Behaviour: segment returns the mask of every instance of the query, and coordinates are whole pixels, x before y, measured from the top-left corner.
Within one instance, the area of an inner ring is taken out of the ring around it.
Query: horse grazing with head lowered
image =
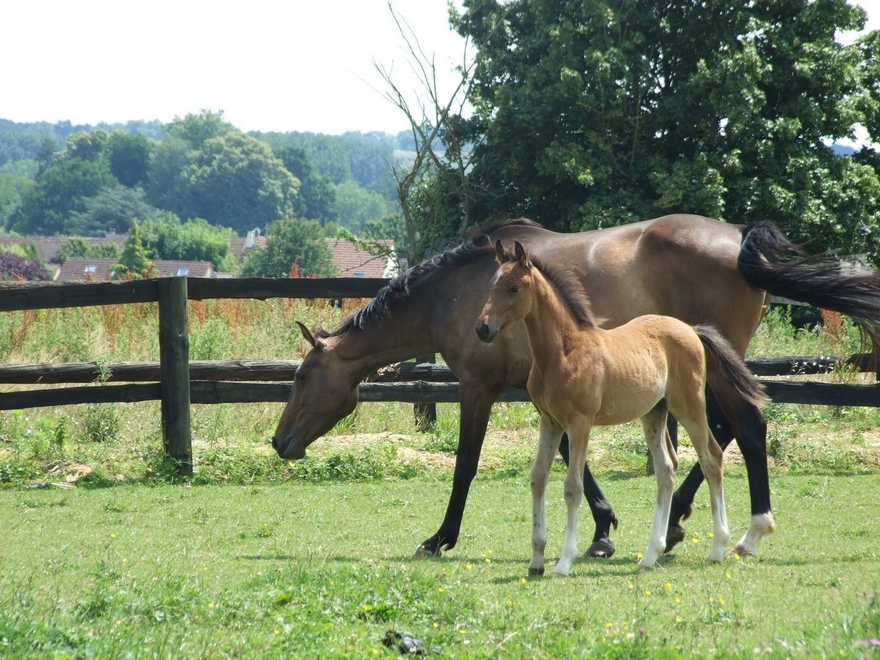
[[[500,267],[492,279],[487,300],[474,329],[482,342],[490,343],[514,323],[524,321],[533,362],[527,384],[529,396],[541,414],[539,444],[531,475],[532,505],[532,556],[529,566],[529,575],[543,575],[547,534],[545,518],[545,493],[551,466],[564,432],[569,437],[570,457],[564,491],[568,512],[565,541],[553,574],[566,577],[578,553],[577,524],[583,489],[582,472],[592,426],[616,425],[639,418],[655,465],[658,491],[649,544],[639,563],[641,568],[651,568],[666,548],[666,536],[678,459],[665,431],[668,411],[687,429],[703,473],[709,483],[714,535],[708,561],[721,562],[729,536],[722,486],[722,450],[709,431],[704,394],[709,370],[714,391],[734,387],[738,394],[755,406],[767,402],[761,386],[729,344],[711,326],[690,326],[670,316],[644,315],[608,331],[597,325],[581,286],[569,273],[529,258],[520,242],[514,240],[514,251],[506,251],[498,239],[495,253]]]
[[[307,447],[356,407],[359,383],[377,368],[428,353],[440,353],[460,382],[460,432],[450,500],[439,530],[420,545],[418,553],[435,555],[457,544],[469,487],[476,474],[491,407],[506,387],[525,387],[532,362],[523,324],[516,324],[489,346],[478,340],[472,328],[496,269],[494,240],[519,240],[534,258],[552,262],[573,274],[588,293],[595,318],[602,327],[613,328],[645,314],[673,316],[690,325],[711,324],[743,356],[772,293],[851,316],[876,342],[880,325],[880,275],[842,267],[840,260],[828,255],[805,258],[770,221],[742,227],[694,215],[672,215],[627,225],[573,234],[553,233],[528,220],[512,220],[485,227],[460,246],[415,266],[390,282],[368,305],[351,315],[333,332],[302,332],[313,347],[298,368],[288,403],[279,420],[271,443],[284,460],[304,457]],[[747,465],[752,521],[735,550],[740,555],[756,554],[759,539],[773,529],[766,455],[766,424],[757,407],[732,393],[716,393],[710,389],[707,400],[711,430],[722,449],[735,437]],[[610,556],[615,549],[608,534],[618,519],[588,470],[584,471],[584,491],[597,526],[588,554]],[[674,494],[666,550],[685,537],[680,521],[690,513],[692,499],[704,476],[696,465]]]

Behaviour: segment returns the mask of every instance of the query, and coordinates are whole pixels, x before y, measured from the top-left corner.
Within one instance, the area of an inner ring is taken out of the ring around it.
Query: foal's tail
[[[769,220],[748,224],[743,230],[743,237],[737,265],[738,271],[750,285],[776,295],[841,313],[850,317],[875,344],[880,344],[880,273],[870,268],[843,262],[834,254],[828,252],[806,257],[800,247],[794,244]]]
[[[727,340],[712,326],[706,325],[696,325],[694,329],[702,343],[707,357],[707,378],[710,388],[718,395],[731,388],[740,396],[753,405],[760,406],[766,403],[770,400],[765,392],[764,387],[748,369],[744,362]]]

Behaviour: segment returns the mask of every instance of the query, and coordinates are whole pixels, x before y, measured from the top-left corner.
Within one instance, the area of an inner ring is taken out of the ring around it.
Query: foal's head
[[[478,339],[490,344],[500,332],[515,323],[525,318],[531,308],[532,299],[528,292],[532,282],[532,265],[521,243],[514,241],[514,251],[505,251],[499,239],[496,243],[496,257],[499,267],[490,284],[489,296],[477,321],[475,329]]]

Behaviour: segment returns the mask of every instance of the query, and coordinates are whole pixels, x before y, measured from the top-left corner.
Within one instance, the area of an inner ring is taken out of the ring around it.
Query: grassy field
[[[433,531],[446,503],[446,481],[423,477],[365,482],[290,482],[261,486],[132,486],[98,489],[0,491],[3,531],[0,537],[0,654],[10,657],[313,658],[394,657],[379,643],[388,629],[409,633],[450,658],[671,657],[872,657],[871,640],[880,637],[880,557],[878,538],[880,475],[773,475],[773,494],[780,533],[762,545],[762,557],[705,565],[711,518],[703,491],[685,543],[650,572],[636,572],[637,555],[647,541],[655,486],[651,478],[606,474],[602,480],[621,517],[617,557],[576,563],[570,578],[527,579],[530,494],[523,478],[498,477],[476,481],[460,546],[436,561],[410,558],[416,543]],[[741,469],[731,469],[727,480],[730,520],[736,534],[748,521],[747,488]],[[559,551],[564,523],[560,470],[556,472],[549,502],[550,555]]]
[[[411,405],[365,404],[314,445],[305,461],[283,464],[267,445],[282,408],[280,404],[193,406],[195,477],[180,484],[162,457],[158,403],[50,408],[0,413],[0,656],[17,658],[394,657],[379,643],[388,629],[409,633],[448,657],[880,657],[872,641],[880,638],[880,414],[874,409],[771,405],[767,409],[772,495],[779,534],[761,544],[761,557],[705,566],[711,520],[706,492],[701,490],[687,540],[652,571],[636,573],[637,556],[648,539],[655,485],[645,474],[645,444],[635,424],[600,430],[591,446],[591,465],[622,520],[614,559],[578,562],[570,579],[526,580],[530,510],[528,480],[538,415],[528,404],[497,404],[457,548],[436,561],[410,558],[417,544],[436,531],[448,499],[458,426],[457,406],[440,405],[438,423],[424,435],[413,432]],[[0,314],[0,358],[7,362],[98,360],[104,362],[157,359],[155,305]],[[308,301],[218,301],[190,304],[191,359],[297,359],[304,351],[292,319],[334,326],[345,311]],[[859,349],[853,329],[832,322],[822,331],[794,332],[778,310],[769,317],[753,343],[753,355],[845,354]],[[735,450],[726,457],[726,494],[734,539],[748,523],[747,481]],[[561,467],[556,466],[549,492],[549,559],[559,553],[564,525]],[[683,438],[683,470],[694,461]],[[584,506],[582,547],[591,530]],[[848,381],[867,377],[844,373],[831,378]]]

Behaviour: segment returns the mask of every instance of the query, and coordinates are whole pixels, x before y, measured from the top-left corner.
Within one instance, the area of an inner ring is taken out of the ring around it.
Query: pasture
[[[530,495],[523,477],[492,477],[476,483],[461,545],[440,560],[411,559],[413,547],[443,513],[447,480],[428,477],[360,482],[294,482],[253,486],[129,486],[100,489],[0,491],[4,521],[0,549],[0,653],[12,657],[314,658],[393,657],[379,642],[387,630],[405,631],[451,658],[654,657],[871,657],[870,640],[880,636],[880,551],[877,546],[880,475],[774,474],[773,493],[780,534],[762,545],[762,557],[705,565],[711,520],[705,496],[688,525],[689,538],[653,570],[637,572],[637,553],[648,535],[655,485],[652,478],[604,474],[603,483],[623,522],[614,536],[620,552],[613,559],[575,562],[570,578],[527,579]],[[739,533],[748,516],[745,478],[731,469],[728,481],[732,529]],[[552,545],[560,544],[564,521],[560,470],[553,481],[548,517]]]
[[[759,546],[761,557],[704,564],[711,527],[707,489],[700,490],[685,542],[648,572],[635,571],[650,528],[656,482],[645,474],[645,443],[635,425],[603,429],[591,443],[590,458],[596,476],[621,519],[615,558],[575,562],[569,579],[527,579],[530,526],[528,475],[535,445],[538,417],[530,404],[497,404],[457,547],[440,559],[411,559],[417,544],[436,529],[448,497],[458,421],[456,406],[441,405],[437,425],[426,434],[413,433],[411,405],[363,404],[297,463],[282,463],[267,445],[282,406],[275,404],[194,406],[195,477],[181,484],[163,461],[158,403],[50,408],[0,414],[0,656],[96,658],[141,657],[394,657],[380,642],[388,629],[411,634],[448,657],[876,657],[880,626],[880,414],[874,409],[768,405],[771,492],[779,533]],[[155,305],[0,314],[0,357],[7,362],[156,360]],[[191,359],[297,359],[302,349],[293,318],[334,325],[345,311],[306,301],[190,303]],[[847,326],[795,333],[776,310],[753,342],[752,355],[841,354],[859,349]],[[725,491],[732,537],[742,534],[749,517],[746,474],[735,454],[725,457]],[[563,538],[562,466],[557,460],[548,487],[549,556],[555,556]],[[686,438],[682,441],[682,474],[695,460]],[[592,526],[584,510],[582,544]],[[837,379],[869,378],[843,373]]]

